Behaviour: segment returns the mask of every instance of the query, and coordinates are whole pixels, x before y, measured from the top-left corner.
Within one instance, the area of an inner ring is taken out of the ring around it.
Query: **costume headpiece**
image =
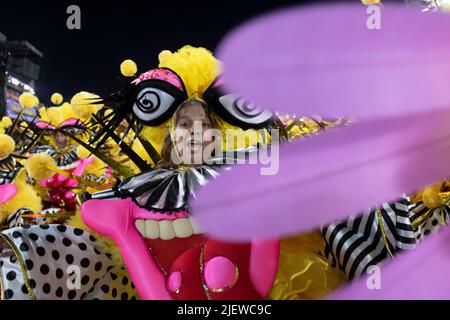
[[[258,129],[266,126],[272,121],[272,113],[236,95],[226,93],[223,82],[220,78],[220,62],[207,50],[203,48],[197,48],[186,46],[174,53],[166,50],[161,52],[159,56],[160,61],[159,68],[150,70],[140,75],[135,82],[137,92],[136,99],[133,105],[133,112],[136,117],[147,125],[156,126],[165,122],[173,115],[177,107],[185,100],[189,98],[199,98],[203,100],[213,109],[214,113],[230,124],[245,129]]]
[[[96,120],[103,127],[91,139],[92,146],[84,146],[100,157],[99,153],[94,150],[104,144],[108,138],[112,138],[119,146],[124,154],[137,166],[140,171],[145,171],[150,167],[149,163],[157,164],[160,159],[160,152],[164,138],[167,133],[167,123],[174,115],[179,106],[185,101],[191,99],[203,100],[212,110],[216,116],[220,129],[225,130],[229,129],[236,130],[236,134],[243,134],[242,130],[269,128],[276,122],[276,117],[270,112],[242,98],[227,92],[220,77],[221,71],[220,61],[215,58],[212,53],[204,48],[197,48],[190,46],[185,46],[179,50],[173,53],[167,50],[162,51],[159,55],[159,63],[157,67],[138,75],[135,63],[131,60],[125,60],[121,65],[121,71],[124,76],[135,78],[132,82],[108,96],[103,98],[101,103],[114,111]],[[120,132],[115,130],[122,124],[127,124],[126,129]],[[111,166],[113,161],[103,160]]]

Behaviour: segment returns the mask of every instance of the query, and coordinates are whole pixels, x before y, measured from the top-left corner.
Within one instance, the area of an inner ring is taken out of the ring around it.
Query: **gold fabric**
[[[313,232],[287,238],[281,240],[278,272],[273,286],[268,298],[274,300],[288,300],[319,299],[324,297],[338,288],[347,281],[345,274],[330,265],[324,257],[323,252],[325,244],[319,232]]]

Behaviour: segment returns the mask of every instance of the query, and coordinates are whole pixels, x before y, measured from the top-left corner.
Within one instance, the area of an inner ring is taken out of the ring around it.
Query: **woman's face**
[[[211,154],[204,154],[205,149],[213,142],[213,137],[212,128],[212,124],[207,115],[204,107],[200,104],[196,104],[194,105],[186,106],[179,111],[175,125],[174,136],[174,145],[178,155],[186,166],[201,165],[210,158]]]
[[[61,132],[57,131],[54,136],[54,140],[57,147],[59,148],[63,148],[67,146],[68,142],[68,140],[65,134]]]

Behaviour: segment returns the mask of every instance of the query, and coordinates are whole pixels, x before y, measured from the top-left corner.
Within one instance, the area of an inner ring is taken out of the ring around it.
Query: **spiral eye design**
[[[146,86],[138,92],[133,108],[134,115],[142,122],[148,125],[158,125],[162,123],[170,117],[180,99],[176,94],[172,94],[168,91],[151,86]]]
[[[244,128],[257,127],[262,125],[271,119],[272,113],[268,110],[263,108],[244,98],[236,96],[232,94],[224,95],[218,98],[218,103],[215,105],[218,112],[219,113],[225,116],[230,123],[238,125]]]
[[[244,98],[234,98],[236,99],[232,102],[232,106],[236,113],[237,113],[243,117],[248,118],[252,118],[256,117],[260,115],[264,112],[264,109],[249,101]]]
[[[161,101],[160,97],[157,92],[154,91],[150,89],[146,90],[140,94],[137,99],[137,103],[136,101],[137,106],[142,112],[149,113],[153,112],[160,107]]]

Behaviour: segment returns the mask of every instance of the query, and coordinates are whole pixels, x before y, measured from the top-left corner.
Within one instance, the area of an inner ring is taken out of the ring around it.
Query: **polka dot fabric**
[[[0,269],[4,299],[32,299],[33,294],[37,300],[49,300],[112,299],[122,300],[136,299],[137,295],[125,269],[115,266],[114,261],[102,250],[103,246],[101,242],[85,231],[65,225],[35,225],[28,227],[18,227],[2,231],[2,235],[13,247],[3,249],[11,251],[12,257],[0,257]],[[32,294],[27,291],[26,278],[32,290]],[[19,253],[17,259],[13,252]],[[22,269],[26,270],[25,278]]]
[[[416,239],[418,243],[422,242],[425,237],[429,235],[433,234],[439,231],[444,227],[446,227],[449,219],[450,213],[450,209],[448,206],[444,206],[441,208],[437,208],[432,210],[426,219],[420,224],[418,226],[415,232]],[[410,209],[410,216],[412,221],[414,221],[416,217],[420,217],[430,210],[421,202],[411,204]]]
[[[20,300],[26,300],[31,298],[22,276],[21,277],[22,272],[18,261],[10,247],[0,248],[0,270],[2,270],[1,275],[1,283],[3,288],[3,292],[2,297],[7,300],[13,299]],[[18,290],[14,290],[11,288],[18,288]]]

